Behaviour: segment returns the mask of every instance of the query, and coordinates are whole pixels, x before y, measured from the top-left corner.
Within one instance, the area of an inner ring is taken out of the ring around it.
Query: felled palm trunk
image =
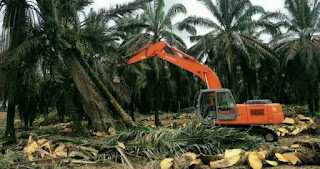
[[[114,98],[110,92],[105,86],[94,71],[80,53],[81,52],[76,52],[80,54],[78,54],[78,58],[80,59],[82,66],[84,66],[86,69],[92,80],[97,87],[104,98],[108,99],[115,109],[117,114],[119,115],[121,119],[127,127],[132,127],[135,125],[133,121],[130,117],[122,108],[115,98]]]
[[[113,124],[111,120],[112,119],[109,111],[103,98],[96,91],[96,87],[80,63],[76,58],[74,58],[69,69],[70,69],[71,74],[74,82],[78,90],[82,96],[83,98],[83,108],[85,112],[90,118],[92,121],[92,123],[97,130],[103,132],[107,130],[109,126],[106,125],[113,125]]]

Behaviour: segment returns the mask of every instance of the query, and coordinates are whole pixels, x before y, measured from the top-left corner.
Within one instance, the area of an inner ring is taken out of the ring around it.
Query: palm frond
[[[135,1],[125,4],[117,5],[108,9],[101,9],[100,15],[106,19],[106,20],[110,20],[118,18],[123,18],[121,17],[127,16],[138,9],[139,9],[143,8],[145,4],[152,1],[153,0],[135,0]],[[93,20],[89,18],[85,20],[80,24],[83,26],[86,24],[93,22],[95,20]]]
[[[213,2],[214,1],[208,0],[198,0],[198,1],[203,3],[207,8],[219,22],[220,24],[225,25],[225,22],[222,16],[217,7]]]
[[[180,14],[186,14],[187,12],[187,10],[184,5],[183,5],[179,3],[177,4],[175,4],[171,6],[167,13],[166,18],[167,19],[171,20],[173,18],[177,15]]]
[[[228,128],[214,127],[210,123],[200,124],[193,122],[185,128],[173,129],[168,129],[164,128],[158,129],[154,129],[143,126],[139,126],[135,129],[131,131],[122,133],[112,137],[108,142],[110,144],[115,144],[118,142],[123,142],[126,146],[127,149],[134,150],[140,150],[138,154],[142,157],[151,157],[147,153],[151,153],[153,158],[162,158],[167,155],[176,156],[187,152],[191,152],[207,154],[216,154],[223,153],[225,149],[234,148],[241,148],[247,150],[257,148],[263,139],[251,136],[250,137],[247,133]]]
[[[191,25],[200,26],[204,26],[202,27],[217,29],[215,30],[221,31],[223,30],[220,26],[209,19],[207,18],[198,17],[194,16],[189,16],[189,17],[185,19],[182,21],[182,25],[191,24]]]
[[[177,25],[178,30],[182,31],[183,30],[184,30],[190,34],[191,35],[196,35],[197,33],[197,31],[195,27],[185,22],[181,22],[177,23]]]
[[[162,33],[163,37],[170,45],[175,46],[181,50],[185,50],[186,49],[186,45],[184,41],[178,36],[172,32],[167,31],[163,31]]]
[[[164,0],[155,0],[154,3],[155,16],[158,17],[159,16],[162,11],[163,13],[163,9],[165,5]]]

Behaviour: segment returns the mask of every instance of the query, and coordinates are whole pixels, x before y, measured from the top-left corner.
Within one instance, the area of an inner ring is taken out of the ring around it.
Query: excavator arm
[[[202,64],[197,60],[194,58],[175,48],[170,46],[166,43],[162,41],[159,42],[154,44],[150,45],[133,53],[134,56],[126,62],[126,65],[128,65],[140,62],[151,58],[156,57],[160,58],[180,67],[196,75],[202,79],[207,85],[208,89],[221,89],[221,86],[220,81],[218,77],[215,72],[211,70],[208,66]],[[171,50],[176,52],[180,54],[182,57],[177,56],[170,54],[166,52],[165,51],[166,48],[170,48]]]

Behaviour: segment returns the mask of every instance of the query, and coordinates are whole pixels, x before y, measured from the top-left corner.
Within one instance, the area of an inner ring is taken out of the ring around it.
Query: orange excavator
[[[230,90],[222,88],[218,77],[214,71],[194,58],[175,48],[162,41],[148,46],[133,53],[134,56],[124,64],[128,65],[136,63],[155,57],[161,58],[194,74],[201,78],[206,84],[208,89],[205,89],[198,92],[196,96],[194,105],[196,113],[199,119],[202,120],[210,118],[215,121],[216,124],[226,126],[234,126],[249,127],[250,130],[254,128],[259,130],[260,134],[263,133],[267,141],[275,141],[277,136],[274,132],[263,127],[265,125],[283,123],[284,115],[282,111],[281,105],[277,103],[273,103],[269,100],[249,100],[243,104],[236,104],[233,96]],[[170,49],[181,56],[170,54],[165,51],[166,49]],[[261,130],[265,132],[260,132]]]

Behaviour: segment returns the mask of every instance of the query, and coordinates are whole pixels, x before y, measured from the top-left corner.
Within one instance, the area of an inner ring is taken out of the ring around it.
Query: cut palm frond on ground
[[[263,143],[263,139],[259,137],[251,136],[245,132],[241,132],[230,128],[214,127],[211,123],[203,124],[194,122],[186,127],[175,129],[170,129],[166,128],[154,129],[150,127],[140,126],[129,132],[124,132],[114,136],[110,139],[109,144],[116,144],[117,142],[121,142],[125,143],[128,149],[140,149],[139,153],[142,157],[148,154],[156,155],[151,158],[158,158],[155,156],[159,155],[163,156],[168,155],[179,155],[188,152],[193,152],[207,154],[217,154],[222,153],[226,149],[234,148],[251,149],[258,146]]]

